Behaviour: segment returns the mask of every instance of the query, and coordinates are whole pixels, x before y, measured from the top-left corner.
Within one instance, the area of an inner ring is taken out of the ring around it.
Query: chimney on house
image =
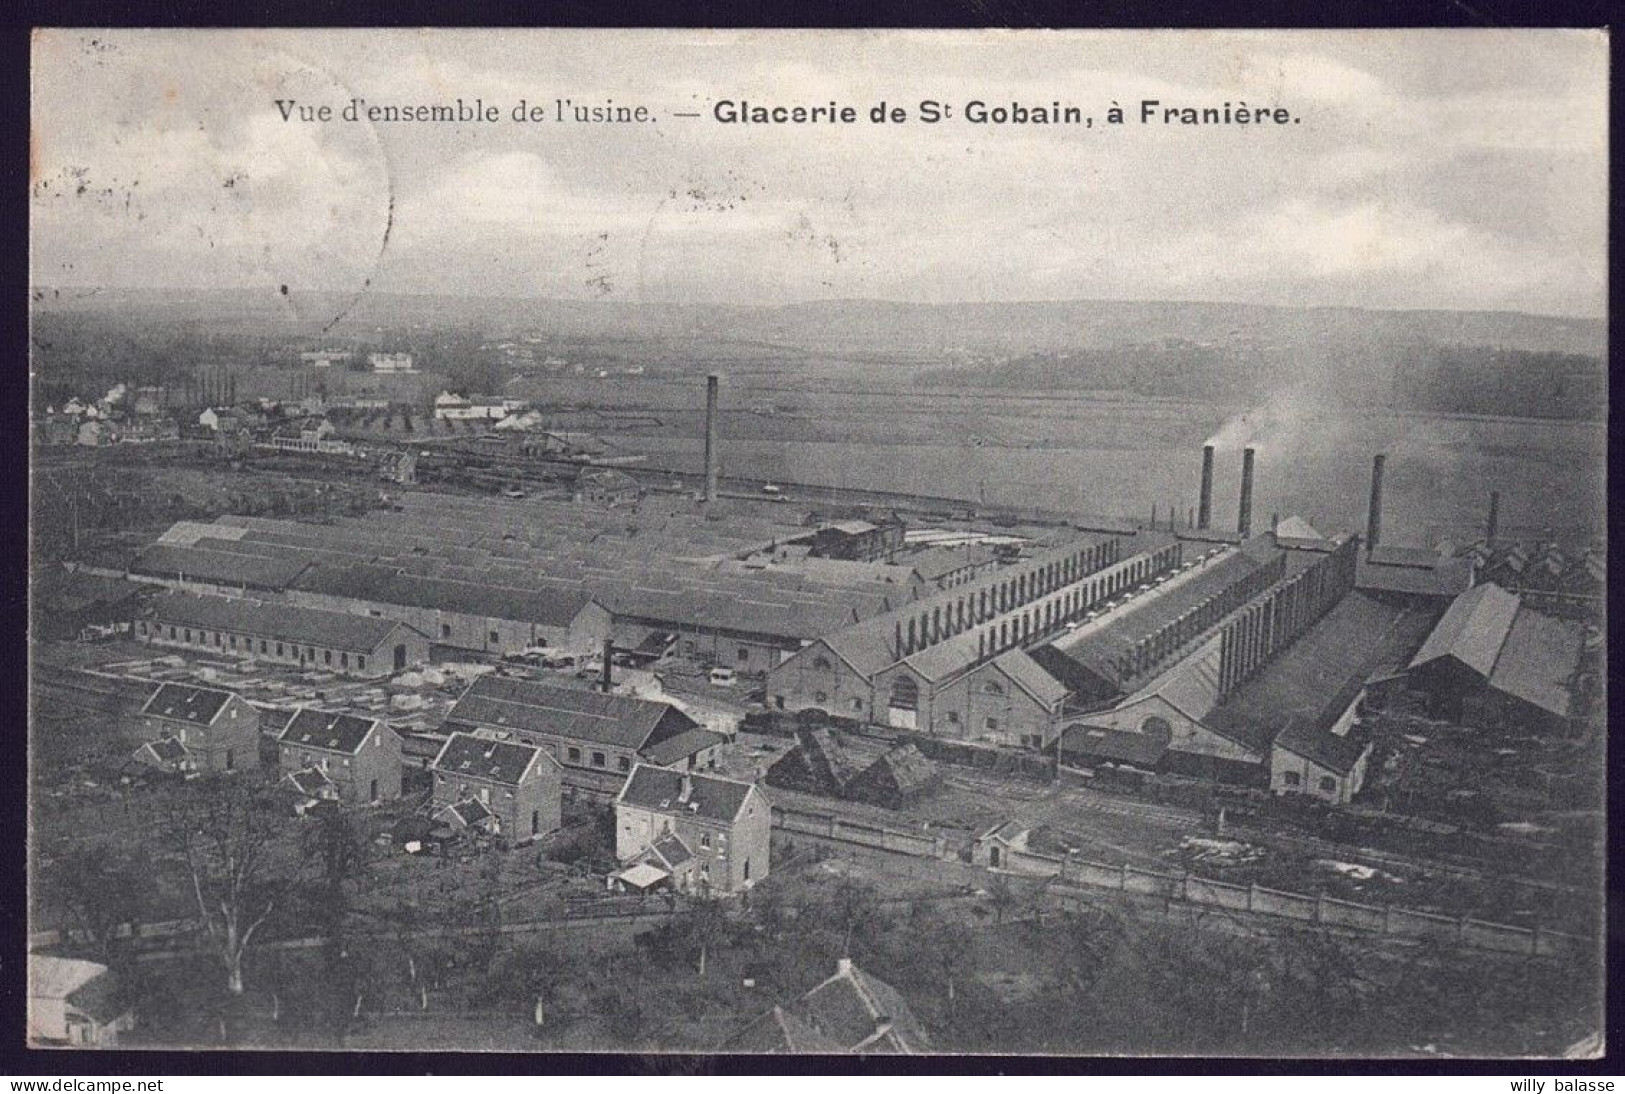
[[[1204,445],[1202,452],[1202,462],[1198,510],[1196,527],[1201,530],[1210,528],[1212,503],[1213,476],[1215,452],[1214,445]]]
[[[612,665],[613,643],[612,637],[606,636],[602,648],[601,685],[604,694],[610,694],[612,689]]]
[[[685,805],[689,802],[692,797],[693,788],[692,777],[689,773],[685,772],[681,778],[680,792],[677,800],[678,804]]]
[[[705,439],[704,455],[705,477],[704,500],[709,503],[717,501],[718,491],[718,476],[717,411],[719,377],[716,373],[707,376]]]
[[[850,958],[844,956],[837,959],[837,975],[850,975],[852,968],[852,963]]]
[[[1386,456],[1379,453],[1373,457],[1366,542],[1367,552],[1374,551],[1380,543],[1383,481]]]
[[[1489,507],[1487,525],[1487,540],[1493,543],[1498,538],[1499,491],[1491,491],[1489,498]]]
[[[1251,530],[1255,457],[1255,451],[1251,446],[1243,450],[1242,474],[1238,521],[1238,535],[1244,539],[1249,538]]]

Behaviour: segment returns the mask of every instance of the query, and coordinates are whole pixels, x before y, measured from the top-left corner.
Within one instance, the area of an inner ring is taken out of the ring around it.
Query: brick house
[[[297,785],[332,784],[331,797],[347,805],[361,805],[398,798],[401,794],[402,752],[400,737],[381,720],[303,708],[294,713],[278,737],[279,768],[285,781]],[[315,772],[321,772],[322,779],[315,779]]]
[[[224,773],[259,767],[259,711],[239,695],[225,690],[172,683],[162,683],[138,712],[146,743],[137,758],[177,772]],[[179,749],[162,743],[171,740]]]
[[[728,894],[745,890],[768,875],[770,864],[771,804],[755,784],[709,775],[681,772],[639,763],[615,800],[617,856],[624,868],[618,876],[627,884],[642,888],[666,880],[681,890]]]
[[[432,763],[434,813],[450,821],[454,828],[469,827],[472,816],[476,825],[516,843],[538,838],[561,827],[562,766],[539,746],[491,740],[464,733],[452,733]],[[460,808],[474,802],[482,809]]]

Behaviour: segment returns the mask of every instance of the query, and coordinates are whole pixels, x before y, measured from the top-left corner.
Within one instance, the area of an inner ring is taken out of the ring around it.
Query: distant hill
[[[43,373],[80,370],[88,330],[110,355],[137,366],[154,357],[195,357],[199,344],[226,359],[264,361],[292,348],[362,341],[457,356],[484,339],[531,337],[589,345],[604,356],[695,371],[724,362],[743,371],[789,379],[857,371],[867,382],[1027,389],[1108,388],[1165,396],[1250,400],[1288,385],[1338,401],[1394,400],[1427,409],[1575,417],[1600,416],[1606,385],[1606,323],[1602,320],[1496,312],[1406,311],[1192,302],[1051,301],[930,304],[861,300],[818,301],[778,306],[637,303],[363,293],[358,295],[276,291],[46,290],[35,290],[36,367]]]
[[[1081,301],[930,304],[861,300],[832,300],[773,306],[572,301],[369,293],[355,297],[335,293],[142,290],[45,290],[35,292],[39,312],[144,313],[183,323],[209,322],[292,338],[363,333],[379,327],[476,324],[491,336],[551,331],[564,336],[706,336],[787,344],[811,350],[912,355],[954,352],[1014,354],[1178,339],[1196,344],[1252,344],[1267,350],[1324,341],[1345,345],[1376,341],[1415,341],[1600,355],[1606,351],[1606,323],[1602,320],[1496,312],[1390,311],[1349,308],[1305,308],[1222,303]]]

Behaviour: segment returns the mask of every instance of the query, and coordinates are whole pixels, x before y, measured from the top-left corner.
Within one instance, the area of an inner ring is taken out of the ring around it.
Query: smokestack
[[[1380,541],[1383,479],[1386,456],[1378,453],[1373,459],[1366,543],[1368,552],[1375,550]]]
[[[1252,515],[1254,464],[1255,466],[1255,451],[1251,446],[1243,450],[1242,476],[1238,520],[1238,534],[1244,539],[1250,536]]]
[[[1496,540],[1498,535],[1499,491],[1491,491],[1490,495],[1487,528],[1487,539],[1492,542]]]
[[[606,637],[603,643],[602,652],[601,683],[603,693],[607,695],[611,693],[612,687],[612,664],[613,642],[612,637]]]
[[[719,375],[712,374],[707,377],[706,400],[706,426],[704,455],[705,463],[705,488],[704,497],[706,502],[716,502],[718,493],[718,466],[717,425],[716,420],[717,410]]]
[[[1200,485],[1199,504],[1196,527],[1201,530],[1209,529],[1211,520],[1213,476],[1215,450],[1213,445],[1204,445],[1202,452],[1202,464]]]

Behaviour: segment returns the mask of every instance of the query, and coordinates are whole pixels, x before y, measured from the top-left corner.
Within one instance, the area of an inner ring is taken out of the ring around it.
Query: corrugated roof
[[[754,784],[708,775],[683,773],[640,763],[633,770],[616,801],[670,815],[689,815],[720,822],[732,822],[738,815]],[[691,783],[688,801],[680,801],[685,777]]]
[[[477,798],[470,797],[459,801],[440,810],[437,816],[442,817],[449,815],[455,824],[459,824],[463,827],[476,827],[489,821],[496,815]]]
[[[229,632],[368,654],[384,644],[401,624],[394,620],[246,599],[176,593],[157,596],[150,601],[150,612],[155,622]]]
[[[1488,680],[1491,686],[1560,717],[1568,716],[1572,700],[1568,682],[1576,671],[1584,645],[1584,626],[1577,621],[1562,619],[1525,608],[1518,612]]]
[[[1456,596],[1473,586],[1472,558],[1435,558],[1432,566],[1421,566],[1375,562],[1362,555],[1358,558],[1356,572],[1356,588],[1407,595],[1435,597]]]
[[[431,765],[433,770],[454,775],[463,775],[505,784],[517,786],[543,753],[539,748],[521,743],[496,741],[457,731],[449,737]],[[557,763],[549,757],[545,762]]]
[[[278,738],[283,744],[354,754],[361,746],[378,721],[346,714],[304,708],[295,712]]]
[[[140,709],[140,715],[160,717],[182,722],[206,725],[212,722],[233,696],[229,691],[172,683],[163,683]]]
[[[282,779],[303,796],[314,798],[321,797],[334,789],[334,785],[325,772],[317,767],[312,766],[293,771]]]
[[[1452,657],[1487,679],[1493,670],[1500,651],[1519,609],[1520,599],[1495,584],[1482,584],[1463,593],[1454,600],[1409,665],[1412,669],[1441,657]]]

